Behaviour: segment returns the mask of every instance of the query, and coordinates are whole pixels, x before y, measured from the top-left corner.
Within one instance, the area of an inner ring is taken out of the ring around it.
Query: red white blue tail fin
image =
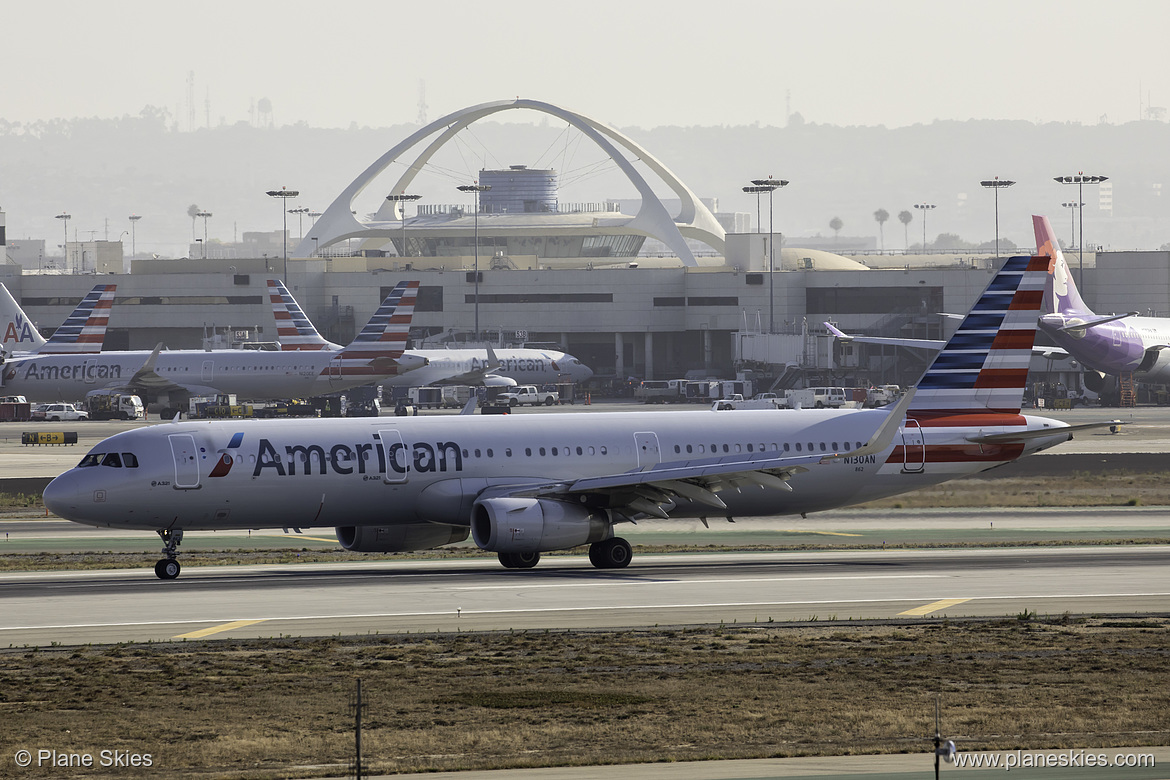
[[[329,350],[337,351],[342,349],[341,345],[333,344],[322,337],[305,314],[295,299],[280,280],[268,279],[267,285],[277,329],[277,340],[282,351],[291,351],[306,350],[310,351]]]
[[[408,343],[409,330],[417,297],[419,281],[399,282],[389,294],[367,324],[352,342],[341,351],[326,370],[334,375],[339,372],[344,376],[370,375],[372,380],[380,376],[394,375],[397,371],[397,359],[402,356]]]
[[[1020,413],[1050,259],[1045,256],[1008,258],[919,382],[910,412],[959,413]]]
[[[103,345],[116,286],[99,284],[92,289],[69,316],[56,330],[46,343],[34,351],[38,354],[89,354],[101,352]]]

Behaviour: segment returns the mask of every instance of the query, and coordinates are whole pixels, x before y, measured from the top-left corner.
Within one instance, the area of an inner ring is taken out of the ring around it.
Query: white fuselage
[[[583,382],[592,377],[593,372],[576,358],[563,352],[521,348],[513,349],[494,349],[499,365],[491,374],[512,379],[517,384],[545,384],[563,381]],[[486,370],[491,364],[486,351],[481,349],[413,349],[405,351],[407,356],[426,358],[427,365],[388,379],[381,384],[388,386],[422,386],[447,382],[452,378],[468,377],[466,384],[484,384],[481,378],[469,376]]]
[[[375,381],[380,377],[342,375],[341,370],[331,371],[331,364],[341,353],[305,352],[275,352],[248,350],[220,350],[216,351],[164,351],[159,353],[155,368],[157,393],[174,396],[231,393],[254,400],[312,396],[341,390]],[[32,403],[82,399],[93,390],[125,387],[153,354],[147,350],[91,354],[31,356],[6,361],[2,368],[4,393],[25,395]],[[131,388],[141,395],[154,396],[149,385]]]
[[[58,477],[45,491],[46,506],[66,519],[98,526],[177,530],[386,525],[423,522],[467,526],[473,501],[486,489],[523,485],[545,485],[646,469],[659,462],[746,461],[763,453],[776,457],[843,452],[847,457],[807,466],[807,471],[790,477],[791,491],[751,484],[720,492],[726,511],[680,498],[670,516],[774,515],[818,511],[896,494],[987,469],[1069,439],[1062,423],[1044,418],[1002,415],[977,428],[908,422],[885,452],[848,458],[885,420],[885,410],[703,411],[431,417],[326,420],[228,421],[169,423],[117,434],[96,446],[90,453],[130,453],[137,467],[79,466]],[[965,437],[1051,428],[1053,435],[1005,445],[973,444]]]

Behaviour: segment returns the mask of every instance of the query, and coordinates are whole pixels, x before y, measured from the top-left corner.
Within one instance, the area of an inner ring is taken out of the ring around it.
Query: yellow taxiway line
[[[972,600],[968,598],[960,598],[958,599],[945,599],[937,601],[918,607],[898,613],[899,616],[924,616],[934,612]]]
[[[175,639],[196,639],[205,637],[210,635],[265,622],[265,619],[256,619],[252,620],[239,620],[202,629],[173,637]]]

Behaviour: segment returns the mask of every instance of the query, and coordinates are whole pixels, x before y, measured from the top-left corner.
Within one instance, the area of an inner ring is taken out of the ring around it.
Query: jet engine
[[[1135,370],[1135,374],[1139,374],[1151,381],[1160,383],[1165,382],[1170,374],[1170,349],[1147,348],[1141,364]]]
[[[581,545],[605,540],[612,537],[612,519],[608,513],[556,500],[523,498],[490,498],[477,501],[472,510],[472,538],[481,549],[504,553],[528,553],[567,549]]]
[[[429,549],[465,540],[469,532],[468,527],[449,526],[426,523],[381,526],[353,526],[336,528],[336,535],[341,546],[347,550],[358,552],[400,552]]]
[[[1085,369],[1083,376],[1084,386],[1089,390],[1095,393],[1100,393],[1104,390],[1106,382],[1106,375],[1098,371],[1091,369]]]

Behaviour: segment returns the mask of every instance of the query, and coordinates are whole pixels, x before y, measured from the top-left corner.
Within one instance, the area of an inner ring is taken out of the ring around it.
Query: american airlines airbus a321
[[[1021,403],[1049,258],[1016,257],[1008,260],[917,386],[896,405],[879,410],[693,411],[317,420],[175,422],[119,433],[91,449],[78,466],[57,477],[44,491],[45,506],[60,517],[93,526],[157,530],[166,545],[155,572],[164,580],[179,576],[177,549],[185,531],[333,526],[343,548],[367,553],[428,549],[472,537],[481,549],[496,552],[508,568],[534,567],[542,552],[589,545],[589,558],[597,568],[622,568],[630,562],[631,546],[614,532],[622,524],[644,518],[707,518],[815,512],[890,496],[991,468],[1069,440],[1073,428],[1058,420],[1021,415]]]

